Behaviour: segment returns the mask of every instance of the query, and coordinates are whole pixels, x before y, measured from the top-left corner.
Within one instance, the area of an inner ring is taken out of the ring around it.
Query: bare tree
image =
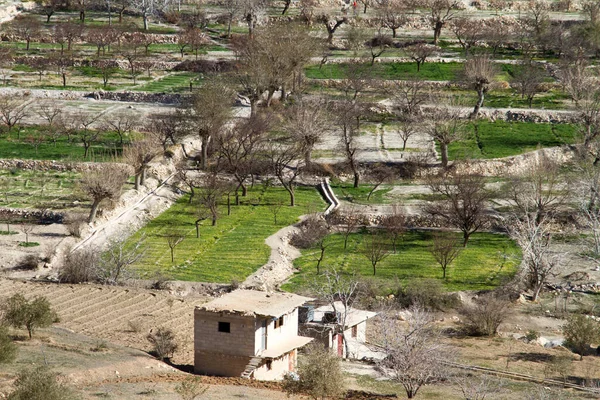
[[[115,114],[111,113],[110,117],[104,118],[102,122],[102,130],[108,131],[112,131],[119,136],[119,144],[123,146],[125,137],[129,136],[139,125],[139,122],[137,116],[127,113],[121,113]]]
[[[573,60],[570,60],[561,67],[560,74],[561,82],[564,88],[576,105],[578,105],[581,100],[589,98],[590,88],[595,87],[597,80],[590,71],[587,59],[579,57]]]
[[[594,259],[600,259],[600,169],[596,166],[583,160],[574,165],[574,174],[570,177],[573,184],[571,193],[578,210],[584,226],[590,230],[592,241],[590,256]]]
[[[4,124],[8,129],[9,132],[30,114],[27,106],[27,102],[25,99],[12,96],[2,95],[4,96],[0,96],[0,123]]]
[[[437,46],[424,43],[420,43],[403,48],[408,57],[415,61],[417,65],[417,72],[419,72],[422,64],[424,64],[427,58],[431,57],[437,54],[440,50]]]
[[[405,114],[405,118],[408,119],[421,114],[421,106],[431,98],[431,94],[423,80],[417,77],[413,77],[408,79],[395,81],[391,94],[394,102],[394,106],[400,114]]]
[[[466,246],[471,235],[482,227],[486,219],[485,208],[491,194],[485,189],[485,178],[480,175],[457,172],[447,172],[430,180],[429,186],[433,193],[441,196],[444,200],[432,202],[425,207],[425,211],[434,216],[438,216],[450,225],[455,227],[461,230],[463,234],[463,246]]]
[[[491,292],[480,296],[470,305],[463,306],[459,311],[463,318],[462,324],[469,334],[477,336],[492,336],[496,335],[500,324],[509,316],[511,301],[500,293]]]
[[[362,255],[368,259],[372,266],[373,270],[373,275],[376,275],[376,270],[377,264],[385,259],[390,253],[388,249],[388,241],[386,240],[386,236],[373,230],[363,242],[363,246],[360,250]]]
[[[27,223],[21,223],[20,226],[20,230],[24,233],[26,237],[26,242],[24,243],[28,244],[29,242],[29,234],[32,233],[35,227],[35,225]]]
[[[149,137],[142,140],[135,141],[123,150],[123,157],[124,161],[133,167],[135,172],[135,189],[138,190],[140,185],[144,185],[149,163],[161,154],[163,153],[162,148],[158,142]]]
[[[407,143],[410,138],[411,137],[418,132],[416,124],[417,117],[406,117],[402,116],[397,122],[395,126],[395,133],[402,139],[403,143],[402,151],[406,150]]]
[[[537,66],[530,58],[526,58],[519,64],[521,68],[517,69],[511,79],[511,84],[517,88],[522,98],[526,98],[531,109],[532,103],[535,95],[543,91],[542,85],[546,76],[545,70],[542,68]]]
[[[326,29],[328,34],[327,41],[328,44],[331,44],[333,40],[333,36],[338,28],[349,20],[345,17],[335,17],[327,15],[322,15],[318,17],[318,21],[324,25]]]
[[[111,240],[105,250],[100,257],[97,275],[97,280],[104,284],[113,285],[117,285],[127,280],[132,279],[135,275],[130,267],[139,261],[145,254],[145,250],[141,247],[144,243],[144,236],[136,241],[134,245],[128,245],[125,240]]]
[[[388,0],[390,1],[382,2],[377,4],[377,13],[382,27],[385,27],[392,30],[392,37],[396,39],[397,31],[401,26],[405,24],[407,18],[405,14],[407,10],[404,2],[400,0]]]
[[[497,69],[493,61],[488,55],[478,55],[467,60],[464,65],[463,75],[462,78],[465,85],[474,89],[477,93],[478,99],[473,111],[470,116],[472,118],[476,118],[478,115],[481,107],[483,106],[485,95],[488,91],[497,73]]]
[[[444,345],[441,340],[440,331],[436,328],[434,317],[420,308],[412,307],[407,321],[407,326],[403,327],[395,318],[386,318],[383,322],[381,345],[387,355],[380,363],[386,375],[403,386],[409,399],[414,398],[422,387],[445,377],[444,362],[448,360],[448,354]]]
[[[241,14],[242,18],[246,23],[248,27],[248,35],[251,39],[257,26],[261,23],[267,8],[267,2],[264,0],[241,0]]]
[[[240,13],[242,9],[242,0],[220,0],[220,5],[224,8],[227,18],[227,32],[226,36],[229,38],[231,35],[231,27],[233,22]]]
[[[508,186],[507,191],[510,200],[517,208],[519,215],[528,214],[538,225],[547,217],[551,217],[563,203],[565,186],[560,171],[560,166],[555,162],[549,159],[544,153],[540,153],[539,157],[534,164],[529,167],[522,175],[513,178]]]
[[[129,174],[122,166],[111,164],[103,164],[96,169],[85,173],[80,182],[80,188],[92,199],[92,204],[88,219],[89,223],[93,222],[96,216],[99,206],[103,200],[115,201],[119,198],[124,184]]]
[[[38,101],[38,105],[37,114],[46,121],[46,122],[50,127],[54,127],[55,125],[59,125],[62,117],[62,106],[54,102],[43,100]]]
[[[202,142],[201,165],[204,170],[208,167],[208,150],[212,137],[220,134],[231,116],[231,107],[233,99],[233,93],[222,82],[212,79],[205,82],[202,86],[193,96],[190,102],[182,108],[178,109],[178,113],[187,124],[187,128],[189,132],[198,135]]]
[[[469,57],[469,50],[478,43],[482,38],[483,31],[480,20],[466,17],[460,17],[452,21],[450,28],[456,37],[465,52],[465,57]]]
[[[336,230],[344,236],[344,249],[346,250],[350,234],[354,233],[361,226],[366,224],[364,215],[362,215],[356,208],[352,207],[344,213],[338,209],[329,214],[329,220]]]
[[[436,113],[431,120],[425,127],[426,132],[440,145],[441,161],[442,166],[445,170],[448,166],[449,159],[448,154],[448,146],[452,143],[461,140],[465,135],[465,130],[466,126],[464,121],[460,117],[459,111],[454,109],[446,108],[444,109],[438,109]]]
[[[290,197],[290,206],[295,206],[295,186],[296,180],[304,166],[302,158],[303,152],[303,146],[289,137],[284,137],[277,140],[272,140],[269,146],[268,151],[270,166],[273,173],[288,193]]]
[[[360,151],[357,141],[359,133],[359,123],[361,112],[360,107],[355,103],[347,101],[340,104],[334,112],[336,116],[334,123],[339,130],[339,138],[340,144],[339,151],[345,157],[346,162],[353,174],[354,178],[353,185],[356,189],[359,185],[360,176],[358,156]]]
[[[186,235],[178,230],[174,225],[168,229],[164,235],[165,239],[170,250],[171,258],[172,263],[174,263],[175,254],[175,250],[178,245],[184,240]]]
[[[198,201],[200,206],[208,211],[210,214],[212,222],[212,226],[216,226],[219,215],[219,202],[228,190],[227,183],[219,179],[219,176],[215,173],[211,173],[203,177],[201,186],[198,191]]]
[[[324,271],[319,280],[314,283],[313,288],[318,299],[325,302],[332,307],[334,314],[339,316],[334,322],[334,330],[333,335],[341,335],[345,354],[349,354],[349,345],[344,332],[347,329],[350,316],[355,303],[361,297],[360,283],[355,274],[350,274],[339,271],[333,268]]]
[[[37,17],[33,15],[27,14],[21,14],[16,16],[13,20],[8,23],[8,27],[11,32],[18,38],[26,42],[26,50],[29,51],[31,41],[36,40],[40,36],[41,30],[41,24]]]
[[[433,44],[436,45],[440,37],[443,28],[448,22],[454,18],[459,8],[459,2],[455,0],[423,0],[417,2],[417,5],[421,7],[429,10],[429,20],[434,33]]]
[[[543,218],[538,222],[527,213],[519,218],[515,218],[511,221],[510,230],[513,237],[521,247],[523,260],[526,270],[526,286],[532,290],[532,301],[536,301],[540,292],[549,279],[555,275],[555,270],[560,263],[561,255],[552,252],[550,248],[551,240],[551,233],[549,228],[547,219]]]
[[[443,272],[443,279],[446,279],[447,269],[450,265],[458,256],[462,249],[458,246],[459,242],[452,234],[439,232],[433,234],[433,242],[430,251],[435,260],[440,266]]]
[[[247,196],[247,190],[246,181],[254,171],[258,162],[261,157],[261,151],[263,148],[263,143],[266,139],[265,135],[270,125],[270,118],[266,115],[256,115],[242,121],[238,121],[235,125],[216,138],[219,157],[219,167],[224,171],[232,174],[238,183],[235,190],[236,196],[236,204],[239,204],[238,190],[242,189],[242,196]]]
[[[384,229],[386,233],[390,238],[392,242],[393,252],[396,253],[397,242],[406,231],[406,216],[400,204],[395,203],[391,207],[391,213],[384,215],[382,219],[380,224]]]
[[[69,21],[54,25],[53,37],[55,42],[61,44],[61,54],[65,53],[64,52],[64,44],[67,43],[67,50],[71,52],[73,43],[79,40],[83,37],[84,31],[84,25],[76,23],[74,23],[69,20]]]
[[[317,262],[316,267],[317,274],[320,274],[320,266],[324,259],[326,249],[328,247],[326,239],[330,231],[330,227],[327,220],[326,220],[317,214],[310,214],[298,225],[298,229],[293,234],[289,242],[294,246],[299,248],[306,249],[314,247],[318,247],[318,251],[315,253],[314,257]]]
[[[286,133],[294,140],[300,143],[304,157],[304,165],[309,166],[312,162],[311,156],[315,146],[321,142],[328,129],[328,122],[327,106],[321,100],[314,101],[302,99],[288,109],[285,115],[286,119],[283,128]]]

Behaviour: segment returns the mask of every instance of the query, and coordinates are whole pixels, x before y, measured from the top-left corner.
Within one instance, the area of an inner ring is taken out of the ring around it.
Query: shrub
[[[329,232],[329,228],[326,222],[318,216],[313,214],[304,219],[298,226],[298,230],[294,233],[290,239],[290,244],[296,247],[304,249],[312,247],[326,236]]]
[[[532,341],[539,339],[540,335],[538,331],[534,330],[528,330],[525,336],[526,339],[531,342]]]
[[[9,363],[15,360],[18,352],[18,347],[12,340],[8,334],[8,328],[0,326],[0,364],[5,363]]]
[[[147,337],[148,341],[153,345],[153,351],[160,360],[165,360],[171,358],[178,347],[176,342],[174,333],[170,329],[162,327],[159,327],[155,332],[151,332]]]
[[[397,294],[398,301],[402,307],[420,306],[428,310],[442,310],[459,306],[459,301],[456,296],[446,293],[442,284],[439,280],[433,279],[414,279],[408,283],[402,288],[400,288]]]
[[[6,398],[9,400],[69,400],[77,398],[72,390],[68,387],[62,384],[57,381],[57,374],[53,372],[45,366],[41,366],[36,368],[23,370],[18,375],[14,385],[16,389]]]
[[[64,223],[66,227],[69,234],[77,238],[81,237],[85,222],[85,216],[81,214],[70,214],[66,219]]]
[[[600,323],[585,315],[579,314],[575,314],[568,317],[567,322],[562,329],[565,340],[565,346],[571,349],[576,353],[580,355],[580,360],[582,360],[584,355],[589,348],[590,344],[600,342]]]
[[[24,326],[28,331],[29,338],[32,338],[34,331],[38,328],[50,326],[57,318],[56,314],[51,308],[49,301],[44,296],[37,296],[32,301],[28,301],[22,294],[16,294],[6,300],[4,306],[5,312],[4,319],[8,324],[17,328]]]
[[[98,252],[91,249],[82,249],[75,251],[68,251],[58,275],[59,281],[63,283],[77,283],[93,281],[96,277],[99,260],[99,256]]]
[[[463,322],[466,332],[475,336],[494,336],[497,332],[499,326],[508,316],[510,311],[509,307],[510,301],[501,296],[492,293],[481,296],[472,306],[466,306],[461,309],[460,313],[463,317]]]
[[[190,377],[183,381],[175,387],[175,391],[180,395],[183,400],[193,400],[204,394],[208,390],[209,386],[202,384],[202,381],[200,377]]]
[[[337,398],[343,395],[345,391],[344,384],[344,376],[342,371],[340,358],[331,351],[318,344],[313,344],[307,348],[307,352],[305,356],[299,359],[298,374],[289,374],[284,377],[283,388],[288,394],[302,393],[309,394],[313,399],[332,398]]]
[[[16,267],[17,269],[26,270],[35,270],[38,268],[38,264],[40,260],[39,257],[33,254],[29,254],[25,256],[19,261],[19,262]]]

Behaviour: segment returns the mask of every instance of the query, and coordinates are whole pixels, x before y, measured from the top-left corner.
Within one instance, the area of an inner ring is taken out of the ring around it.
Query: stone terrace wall
[[[62,162],[50,160],[30,160],[8,159],[0,159],[0,169],[19,169],[43,171],[62,171],[85,172],[93,170],[104,163],[84,162]],[[131,166],[122,163],[118,163],[121,167],[129,169],[131,175],[132,173]]]

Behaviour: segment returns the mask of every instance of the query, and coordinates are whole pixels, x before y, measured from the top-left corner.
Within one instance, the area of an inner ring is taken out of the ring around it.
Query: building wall
[[[194,346],[196,351],[204,351],[223,354],[246,356],[254,356],[255,342],[255,319],[252,317],[247,317],[223,313],[216,313],[203,311],[196,309],[194,315]],[[228,333],[218,331],[218,322],[230,322],[230,332]]]
[[[269,364],[267,363],[256,369],[254,373],[254,378],[258,380],[281,380],[285,374],[295,370],[296,366],[296,358],[297,352],[294,350],[279,358],[274,360]]]
[[[233,377],[238,377],[243,373],[251,358],[252,357],[234,356],[212,352],[203,351],[196,349],[195,352],[195,365],[194,369],[195,373],[206,375]]]
[[[286,341],[290,338],[298,335],[298,309],[296,308],[291,313],[283,315],[284,321],[282,326],[275,328],[275,319],[268,318],[267,331],[267,349],[271,348],[282,341]],[[261,333],[260,332],[260,324],[257,319],[257,329],[255,333],[256,340],[255,345],[255,354],[259,354],[260,348]]]

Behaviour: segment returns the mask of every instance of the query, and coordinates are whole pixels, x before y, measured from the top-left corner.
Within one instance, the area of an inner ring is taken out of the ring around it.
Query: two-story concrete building
[[[298,336],[298,307],[311,299],[289,293],[273,293],[249,290],[237,290],[196,308],[194,314],[194,330],[195,372],[200,374],[252,378],[260,380],[272,380],[281,379],[285,373],[294,371],[296,366],[297,349],[307,344],[312,338]]]

